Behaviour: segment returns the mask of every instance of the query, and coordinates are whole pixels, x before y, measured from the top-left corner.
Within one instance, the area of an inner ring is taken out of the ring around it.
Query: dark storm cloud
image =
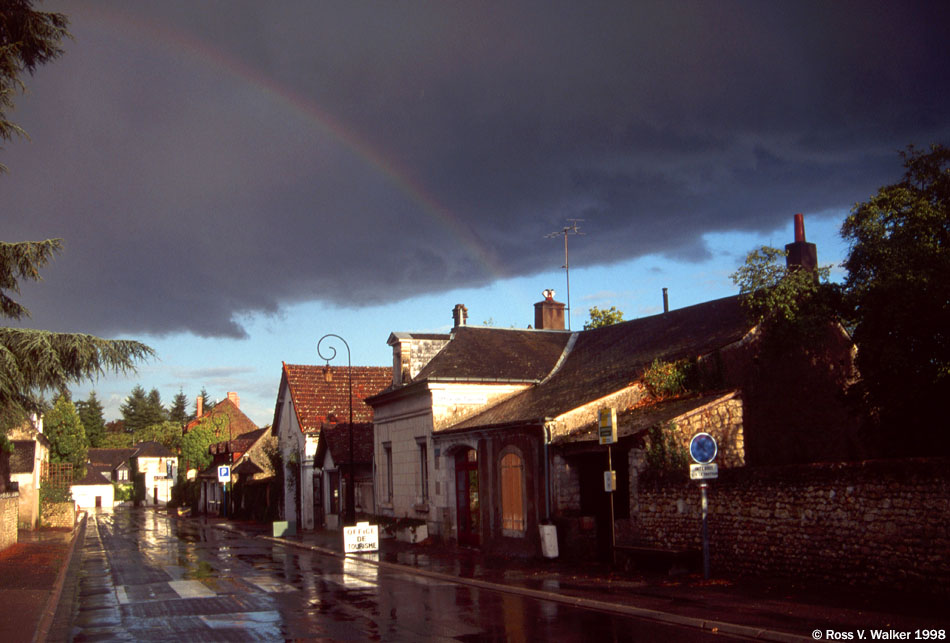
[[[899,148],[948,140],[950,129],[950,73],[947,68],[950,15],[946,3],[667,2],[545,3],[228,3],[45,3],[42,8],[70,14],[74,39],[63,58],[40,70],[14,116],[32,135],[2,152],[10,173],[2,178],[4,240],[64,237],[67,250],[23,296],[38,326],[112,333],[189,331],[204,336],[243,336],[238,316],[312,298],[360,306],[552,268],[551,251],[540,239],[572,217],[583,218],[592,242],[577,247],[576,263],[611,262],[652,252],[688,259],[704,257],[704,232],[775,229],[791,214],[849,207],[900,175]]]

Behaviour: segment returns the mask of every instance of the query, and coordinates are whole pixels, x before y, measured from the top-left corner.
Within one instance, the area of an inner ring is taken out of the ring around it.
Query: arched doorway
[[[455,470],[457,513],[457,525],[458,541],[460,545],[478,546],[480,542],[480,516],[477,453],[475,449],[468,448],[458,452],[455,457]]]

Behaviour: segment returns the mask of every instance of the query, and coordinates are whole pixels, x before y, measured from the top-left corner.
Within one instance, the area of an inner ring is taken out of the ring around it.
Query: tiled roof
[[[736,296],[733,296],[593,330],[578,332],[576,342],[562,365],[549,379],[457,424],[453,428],[469,428],[538,420],[545,417],[554,417],[627,387],[639,379],[656,358],[670,361],[707,354],[742,339],[752,328]]]
[[[345,366],[323,366],[283,364],[284,374],[300,427],[305,432],[318,431],[324,423],[348,422],[349,418],[349,368]],[[372,422],[374,412],[363,400],[382,391],[392,383],[392,369],[385,367],[368,367],[352,366],[353,422]],[[332,381],[326,382],[325,371],[328,367]]]
[[[206,409],[202,416],[191,421],[184,427],[184,434],[205,420],[209,420],[225,435],[237,436],[259,429],[234,403],[231,399],[225,398],[216,404],[210,409]]]
[[[11,440],[14,449],[10,456],[9,465],[11,474],[28,473],[33,473],[35,457],[35,448],[36,442],[33,440]]]
[[[349,436],[349,423],[331,425],[327,424],[321,428],[318,444],[316,458],[321,459],[324,450],[328,449],[335,463],[339,466],[350,463]],[[354,464],[371,464],[373,459],[373,446],[374,440],[372,423],[353,423]]]
[[[219,442],[211,445],[211,453],[244,453],[249,449],[262,437],[270,431],[270,426],[262,429],[258,429],[239,435],[232,440]]]
[[[617,417],[618,439],[640,433],[654,426],[661,425],[709,404],[735,396],[735,392],[719,392],[710,394],[685,396],[676,398],[659,400],[630,409],[618,410]],[[555,437],[553,443],[567,443],[599,440],[597,420],[577,428],[568,434]]]
[[[562,331],[519,330],[464,326],[454,329],[451,341],[415,376],[413,381],[443,379],[459,379],[469,381],[506,381],[529,382],[543,379],[555,366],[570,337],[570,333]]]
[[[173,455],[169,449],[157,441],[148,441],[134,444],[133,447],[136,451],[133,457],[170,457]]]
[[[89,448],[87,455],[87,461],[98,468],[106,467],[111,471],[135,455],[136,449],[132,448]]]

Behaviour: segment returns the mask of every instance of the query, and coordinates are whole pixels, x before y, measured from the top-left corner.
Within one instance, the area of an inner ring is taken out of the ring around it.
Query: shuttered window
[[[501,460],[500,468],[501,474],[502,518],[502,529],[509,535],[523,535],[526,529],[524,494],[524,469],[522,457],[514,453],[508,453]]]

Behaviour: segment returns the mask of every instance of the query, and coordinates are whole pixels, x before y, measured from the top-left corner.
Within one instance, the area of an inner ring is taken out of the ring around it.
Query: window
[[[386,483],[387,502],[392,502],[393,498],[393,465],[392,446],[391,442],[383,443],[385,467]]]
[[[501,475],[502,528],[506,535],[513,535],[522,536],[526,530],[524,480],[524,471],[523,460],[518,454],[510,452],[502,457],[500,465]]]
[[[428,487],[428,469],[427,446],[426,438],[417,438],[417,442],[419,451],[419,457],[421,494],[420,495],[423,502],[427,502],[429,498]]]

